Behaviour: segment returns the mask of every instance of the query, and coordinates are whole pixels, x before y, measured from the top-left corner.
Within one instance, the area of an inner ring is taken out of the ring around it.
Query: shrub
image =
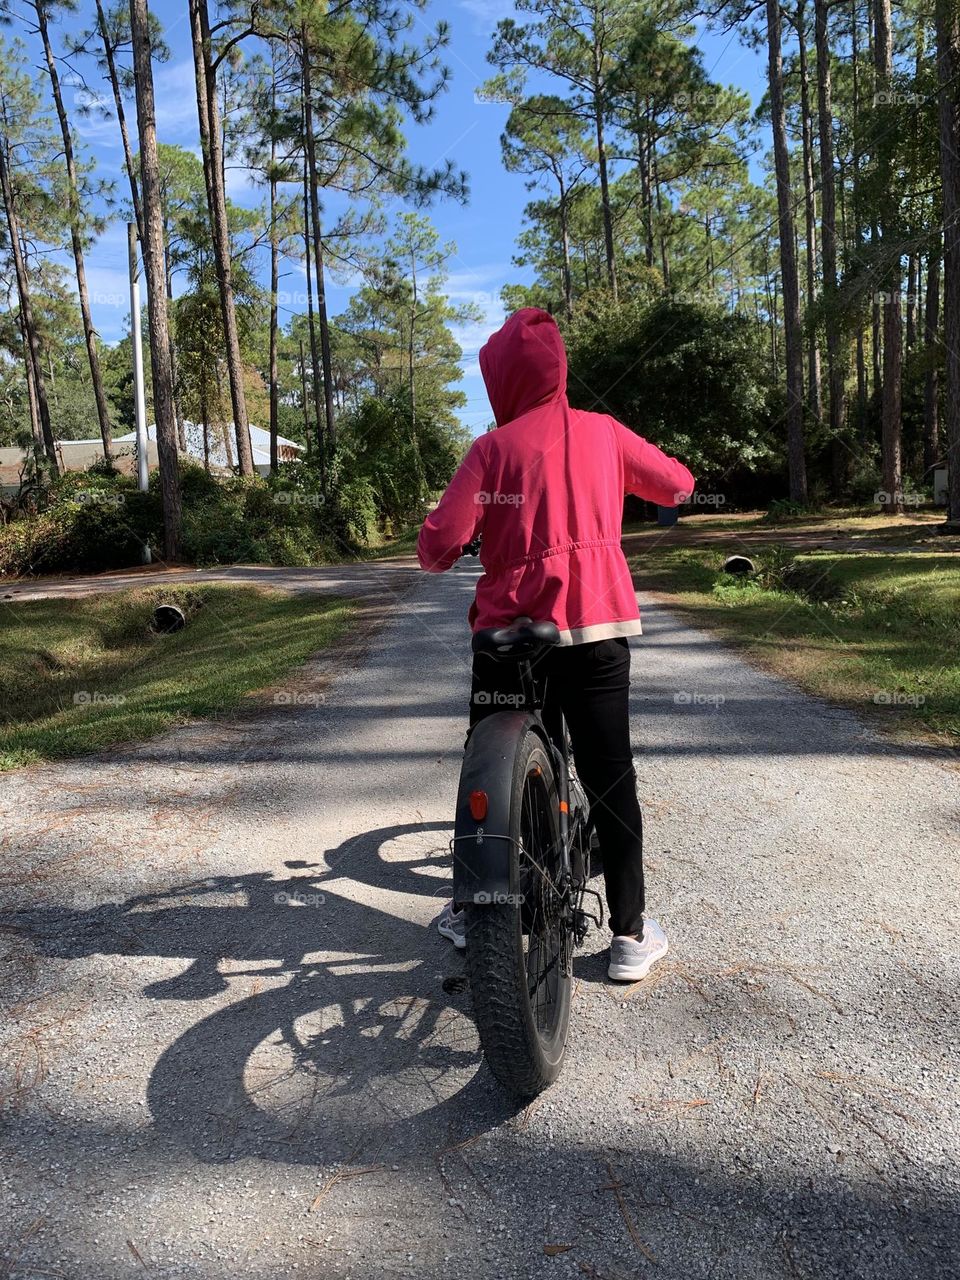
[[[822,509],[819,503],[804,503],[785,498],[771,500],[767,511],[762,518],[765,523],[777,524],[789,519],[795,519],[814,516],[820,513]]]
[[[770,374],[768,357],[754,324],[744,316],[697,302],[668,298],[651,303],[632,299],[579,314],[565,328],[569,366],[568,393],[573,406],[612,414],[690,466],[702,490],[722,489],[731,505],[739,500],[731,479],[736,470],[774,472],[782,465],[783,450],[774,426],[776,394]]]
[[[403,519],[417,510],[425,495],[423,479],[410,490],[408,471],[400,470],[396,501],[384,502],[371,477],[351,465],[346,452],[331,467],[326,489],[315,466],[305,462],[283,464],[276,476],[217,478],[193,462],[181,462],[182,512],[182,556],[200,565],[246,562],[296,566],[325,563],[372,540],[385,519]],[[158,474],[152,475],[148,492],[141,494],[133,480],[100,463],[87,472],[66,474],[40,489],[34,501],[0,529],[0,573],[12,576],[69,571],[93,572],[141,563],[144,542],[158,548],[163,538]],[[438,465],[434,448],[430,465]]]
[[[140,563],[144,544],[158,545],[161,525],[159,497],[155,490],[142,494],[128,478],[101,470],[90,473],[68,473],[45,490],[37,511],[14,520],[0,531],[0,573],[11,576],[69,571],[96,572]]]
[[[383,397],[368,396],[340,424],[340,444],[333,485],[342,502],[343,534],[367,542],[375,531],[389,524],[396,528],[419,518],[430,494],[445,487],[469,443],[462,429],[447,422],[441,413],[421,404],[414,415],[408,387],[396,388]]]

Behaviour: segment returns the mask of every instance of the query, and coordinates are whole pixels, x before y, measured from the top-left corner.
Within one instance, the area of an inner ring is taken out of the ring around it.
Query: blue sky
[[[503,172],[498,138],[509,110],[506,105],[475,101],[475,91],[492,71],[485,58],[497,20],[513,13],[512,0],[436,0],[418,19],[414,34],[425,36],[440,17],[448,22],[452,38],[445,59],[452,72],[449,90],[438,102],[434,121],[408,130],[411,158],[429,167],[449,157],[469,174],[470,200],[464,207],[448,201],[435,204],[429,212],[443,239],[455,241],[458,250],[449,263],[449,293],[454,300],[475,302],[485,315],[482,323],[457,332],[463,351],[463,389],[469,400],[461,418],[474,432],[483,429],[490,416],[477,361],[478,348],[504,316],[498,295],[504,283],[526,279],[525,273],[510,264],[525,204],[530,198],[521,176]],[[186,0],[163,0],[150,6],[163,25],[173,57],[155,69],[159,140],[197,149],[196,106]],[[104,341],[115,342],[126,333],[129,322],[125,226],[116,220],[88,253],[87,266],[95,322]],[[715,79],[747,91],[755,105],[763,91],[765,67],[762,56],[742,45],[736,32],[724,35],[702,30],[697,34],[706,70]],[[126,193],[121,150],[114,120],[74,120],[101,173],[116,177],[119,195]],[[239,167],[229,174],[229,194],[237,203],[255,205],[264,198]],[[334,316],[346,305],[352,286],[330,282],[327,301]],[[303,275],[292,264],[285,288],[297,293]],[[83,2],[79,21],[89,26],[89,9]],[[296,311],[306,307],[294,301]]]

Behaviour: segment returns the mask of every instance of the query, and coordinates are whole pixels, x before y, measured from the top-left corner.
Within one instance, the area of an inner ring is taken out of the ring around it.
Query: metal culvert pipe
[[[727,558],[723,566],[724,572],[738,576],[746,576],[754,574],[756,571],[755,563],[748,557],[743,555],[734,555]]]
[[[169,603],[160,603],[154,610],[152,622],[152,628],[155,633],[162,635],[173,634],[183,629],[186,623],[186,616],[179,606]]]

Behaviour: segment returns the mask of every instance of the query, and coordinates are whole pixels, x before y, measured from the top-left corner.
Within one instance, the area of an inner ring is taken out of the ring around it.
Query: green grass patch
[[[405,529],[396,536],[382,539],[376,543],[368,546],[359,553],[359,558],[366,560],[376,560],[415,553],[420,529],[420,524]]]
[[[722,564],[729,551],[709,548],[665,549],[630,557],[637,588],[662,594],[699,624],[714,628],[744,648],[759,664],[790,678],[812,692],[872,713],[896,731],[925,734],[955,746],[960,732],[960,556],[947,554],[820,553],[793,555],[780,546],[753,546],[746,551],[759,567],[756,577],[739,579],[723,573]]]
[[[179,722],[236,708],[248,694],[274,684],[312,654],[328,646],[348,627],[352,614],[352,601],[233,586],[207,585],[197,588],[136,589],[71,600],[46,600],[14,605],[0,604],[0,769],[9,769],[44,760],[87,754],[124,742],[141,741]],[[189,618],[179,633],[160,637],[151,630],[153,611],[161,600],[178,604]]]

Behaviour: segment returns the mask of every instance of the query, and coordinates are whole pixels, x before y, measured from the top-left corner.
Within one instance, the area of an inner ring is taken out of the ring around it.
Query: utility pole
[[[138,489],[146,493],[149,483],[148,442],[146,415],[145,385],[142,346],[140,299],[136,223],[127,223],[131,319],[131,341],[133,352]],[[152,559],[149,545],[143,544],[143,563],[150,564]]]

